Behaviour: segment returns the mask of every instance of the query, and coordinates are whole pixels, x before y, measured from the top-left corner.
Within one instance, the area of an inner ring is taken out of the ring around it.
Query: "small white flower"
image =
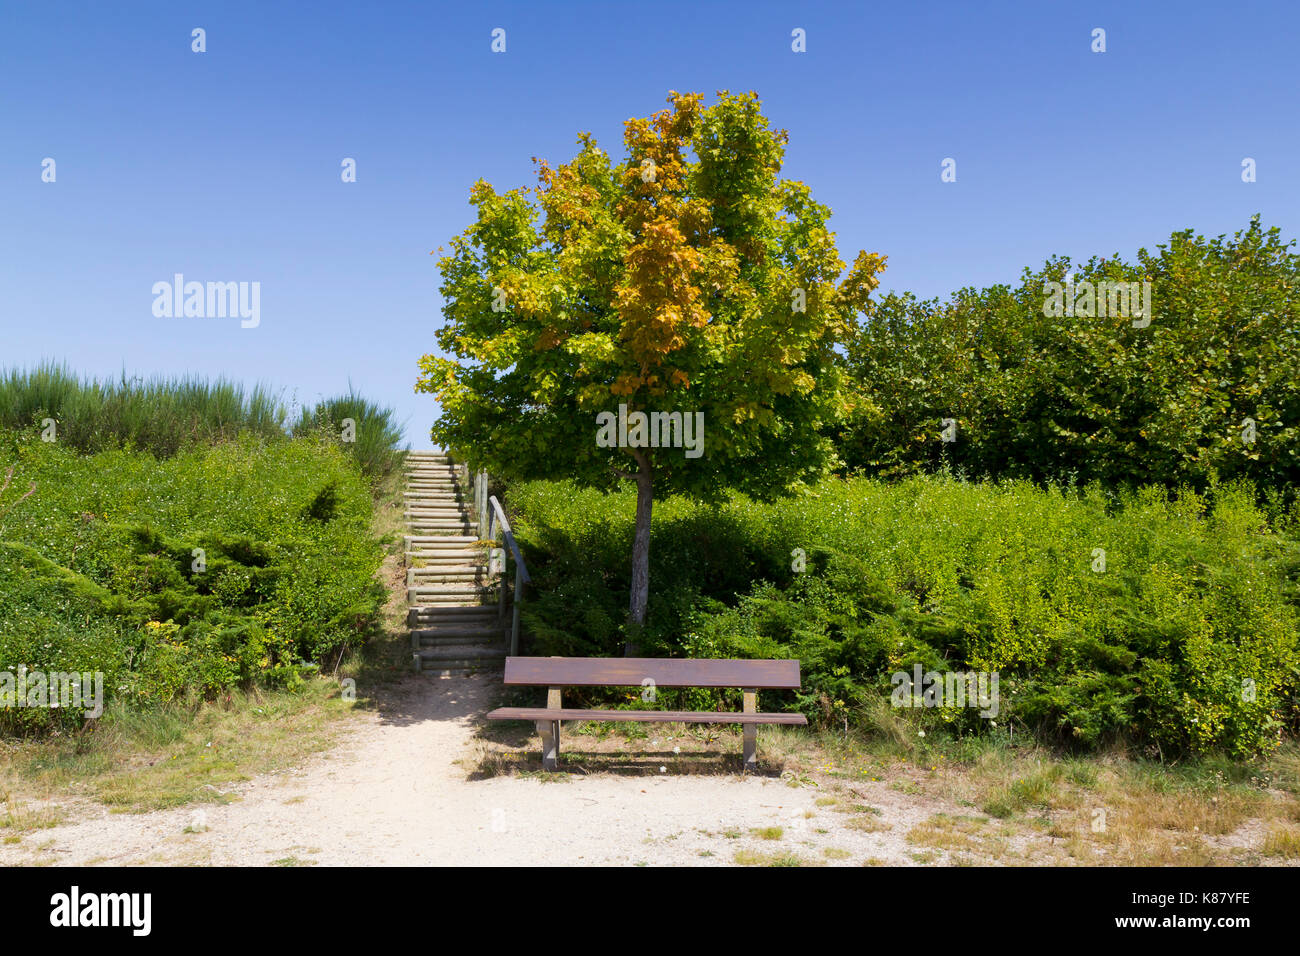
[[[661,765],[660,770],[661,773],[666,773],[666,767]]]
[[[925,733],[923,729],[918,732],[919,737],[925,737]]]
[[[680,754],[681,750],[679,746],[675,746],[673,749],[674,754]]]

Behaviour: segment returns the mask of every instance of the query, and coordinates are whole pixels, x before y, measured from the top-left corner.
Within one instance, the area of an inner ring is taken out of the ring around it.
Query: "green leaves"
[[[18,473],[37,483],[0,545],[0,670],[24,664],[52,669],[105,671],[107,695],[137,703],[154,703],[182,693],[214,694],[237,684],[276,680],[300,664],[360,643],[369,635],[387,594],[374,578],[383,554],[370,534],[372,503],[368,483],[355,459],[334,437],[312,434],[291,440],[258,441],[248,434],[236,441],[184,451],[161,461],[148,452],[115,450],[84,456],[61,444],[7,431],[0,436],[15,450]],[[0,507],[8,504],[16,489],[0,494]]]
[[[576,157],[558,167],[539,161],[539,186],[500,194],[481,181],[470,192],[478,216],[440,261],[445,323],[437,338],[444,355],[424,355],[417,389],[437,395],[443,411],[432,432],[435,442],[471,455],[502,477],[571,477],[588,487],[611,488],[631,463],[626,449],[597,447],[595,414],[626,404],[631,410],[705,413],[705,455],[690,460],[674,449],[646,449],[653,460],[656,493],[707,494],[728,483],[768,495],[819,473],[835,460],[822,432],[843,417],[850,405],[838,355],[884,264],[882,257],[860,254],[844,286],[836,286],[844,267],[827,224],[829,209],[813,201],[807,185],[779,178],[787,134],[771,129],[755,96],[724,93],[708,108],[697,94],[670,94],[668,110],[626,123],[627,160],[616,163],[584,133]]]
[[[1046,284],[1063,283],[1072,266],[1067,259],[1051,259],[1038,271],[1025,270],[1019,286],[959,291],[946,303],[890,295],[875,308],[848,351],[864,410],[843,434],[845,458],[854,465],[886,475],[951,464],[975,475],[1205,485],[1216,478],[1248,477],[1263,485],[1295,485],[1300,478],[1300,302],[1296,294],[1300,260],[1274,229],[1264,231],[1257,220],[1230,239],[1207,240],[1188,231],[1175,233],[1155,257],[1140,249],[1136,263],[1094,259],[1076,269],[1076,283],[1150,283],[1153,315],[1147,325],[1129,315],[1044,315]],[[944,445],[930,436],[942,418],[957,419],[959,440]]]

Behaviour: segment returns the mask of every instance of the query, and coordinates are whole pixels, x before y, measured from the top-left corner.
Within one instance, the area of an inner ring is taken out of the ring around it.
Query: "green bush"
[[[1300,259],[1275,228],[1263,231],[1256,216],[1245,231],[1208,240],[1189,230],[1173,234],[1155,255],[1139,249],[1136,263],[1096,258],[1077,268],[1076,282],[1151,282],[1153,317],[1145,327],[1126,316],[1045,316],[1045,282],[1063,282],[1072,267],[1067,258],[1052,258],[1038,271],[1025,270],[1019,285],[960,290],[945,303],[889,294],[872,309],[849,348],[847,361],[860,393],[853,420],[837,437],[841,455],[851,468],[878,475],[910,474],[949,465],[972,477],[1004,477],[1208,487],[1213,480],[1250,479],[1260,488],[1294,490],[1300,483]],[[955,441],[941,441],[944,418],[956,422]]]
[[[217,445],[184,449],[161,461],[149,452],[115,449],[84,456],[62,442],[47,443],[29,430],[0,432],[0,468],[14,471],[0,499],[0,667],[105,672],[105,696],[147,705],[187,695],[209,696],[257,682],[293,683],[305,662],[330,661],[374,632],[385,593],[374,577],[383,553],[370,532],[372,505],[369,484],[354,460],[334,442],[315,437],[263,439],[247,434]],[[74,719],[73,715],[17,709],[0,712],[0,730],[23,731]]]
[[[1300,549],[1294,536],[1296,509],[1261,510],[1248,485],[1216,486],[1204,494],[1154,488],[1108,493],[1099,486],[1041,488],[1022,480],[978,485],[940,474],[886,483],[870,479],[830,480],[801,496],[766,505],[736,495],[720,510],[674,498],[659,503],[651,548],[651,608],[643,644],[651,655],[710,657],[800,657],[805,691],[789,701],[820,722],[870,713],[871,698],[890,694],[890,674],[921,664],[924,670],[998,672],[1000,679],[1000,725],[1013,724],[1061,743],[1091,748],[1119,738],[1158,747],[1165,753],[1223,751],[1245,756],[1275,747],[1286,722],[1294,720],[1300,616]],[[510,491],[514,522],[535,582],[523,615],[533,654],[620,654],[634,504],[632,494],[604,496],[562,483],[527,483]],[[972,709],[938,708],[913,714],[918,721],[966,733],[991,729]]]
[[[315,430],[339,438],[345,448],[366,474],[376,478],[384,477],[400,464],[402,454],[399,450],[402,440],[402,429],[394,420],[395,411],[367,400],[350,388],[348,394],[326,400],[304,409],[300,418],[293,426],[293,435],[303,435]],[[350,419],[351,433],[345,433],[345,424]]]

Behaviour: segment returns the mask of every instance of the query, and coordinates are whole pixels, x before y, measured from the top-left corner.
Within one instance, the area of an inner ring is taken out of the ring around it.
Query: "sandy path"
[[[917,801],[888,800],[892,829],[884,834],[843,830],[832,815],[815,808],[816,789],[789,787],[780,779],[731,775],[620,776],[604,773],[557,783],[509,775],[469,781],[465,767],[476,757],[473,719],[487,709],[494,685],[490,677],[410,678],[393,685],[377,712],[357,712],[335,749],[306,760],[301,768],[235,785],[233,803],[136,814],[111,813],[97,804],[79,804],[61,825],[29,835],[18,845],[0,847],[0,863],[263,865],[286,860],[325,865],[455,865],[732,864],[737,849],[791,853],[821,861],[825,846],[850,851],[840,863],[858,865],[871,856],[892,863],[910,863],[901,835],[934,810]],[[779,841],[759,840],[750,829],[780,826],[786,835]],[[186,833],[196,822],[207,826],[202,832]]]

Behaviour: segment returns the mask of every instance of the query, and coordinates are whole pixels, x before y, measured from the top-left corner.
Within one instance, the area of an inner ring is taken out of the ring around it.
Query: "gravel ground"
[[[864,861],[916,865],[903,838],[909,827],[948,807],[876,785],[864,796],[881,809],[885,831],[870,833],[844,828],[842,816],[816,807],[817,789],[787,786],[780,778],[716,774],[635,776],[601,773],[549,783],[536,776],[511,774],[470,780],[480,746],[474,739],[474,720],[488,708],[496,682],[487,676],[436,679],[413,676],[392,686],[376,711],[357,711],[334,749],[308,759],[296,770],[257,778],[232,788],[232,802],[143,813],[113,813],[90,801],[64,805],[65,823],[27,835],[19,844],[0,846],[0,864],[283,865],[733,865],[738,851],[795,855],[808,862],[860,866]],[[761,839],[752,829],[781,827],[780,840]]]

